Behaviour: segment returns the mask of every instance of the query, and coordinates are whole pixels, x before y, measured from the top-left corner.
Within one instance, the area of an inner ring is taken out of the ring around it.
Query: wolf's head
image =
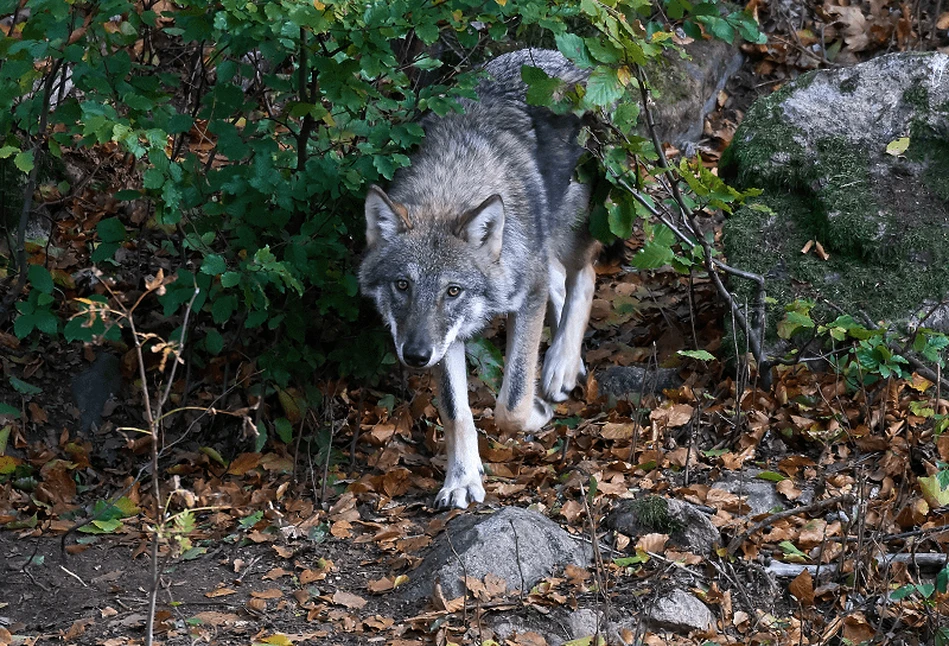
[[[363,292],[373,298],[379,311],[391,330],[399,358],[405,365],[415,368],[430,368],[440,361],[451,344],[457,339],[466,339],[484,327],[494,314],[489,303],[497,297],[492,292],[490,275],[501,254],[504,224],[504,205],[499,194],[489,197],[475,207],[454,213],[436,212],[433,208],[394,201],[380,188],[371,186],[365,202],[367,252],[360,269],[360,283]]]

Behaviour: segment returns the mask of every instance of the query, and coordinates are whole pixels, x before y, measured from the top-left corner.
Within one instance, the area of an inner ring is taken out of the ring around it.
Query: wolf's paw
[[[556,344],[547,351],[542,373],[542,387],[545,398],[554,402],[560,402],[565,401],[576,386],[579,376],[585,374],[585,369],[579,354],[559,352]]]
[[[485,490],[481,481],[481,475],[477,473],[477,479],[466,482],[452,482],[448,480],[435,498],[434,505],[435,509],[444,509],[453,508],[466,509],[471,502],[482,503],[485,497]]]

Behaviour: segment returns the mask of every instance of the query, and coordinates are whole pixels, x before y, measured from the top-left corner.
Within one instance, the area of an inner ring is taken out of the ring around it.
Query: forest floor
[[[927,506],[917,481],[949,458],[949,434],[934,434],[932,416],[949,414],[949,403],[935,385],[918,376],[853,391],[838,376],[795,366],[778,369],[769,388],[737,376],[735,367],[685,358],[678,350],[718,351],[724,342],[723,309],[709,282],[666,271],[638,272],[616,259],[601,263],[586,356],[591,377],[574,399],[557,407],[557,422],[533,437],[515,439],[493,426],[491,378],[476,382],[471,393],[488,471],[486,509],[516,505],[537,509],[577,536],[586,536],[619,501],[649,492],[707,507],[722,534],[733,539],[756,521],[740,498],[713,486],[725,477],[771,482],[793,513],[779,516],[746,538],[735,553],[684,559],[704,600],[718,616],[717,629],[698,636],[627,630],[618,637],[653,644],[933,644],[949,624],[946,598],[928,589],[933,576],[902,562],[884,566],[874,556],[947,552],[947,510]],[[473,595],[463,607],[433,599],[405,601],[399,588],[450,519],[464,511],[436,512],[429,508],[443,471],[429,377],[395,370],[388,382],[373,388],[353,383],[323,384],[325,410],[291,446],[273,442],[255,453],[251,436],[225,417],[194,416],[192,427],[168,429],[161,458],[169,509],[181,512],[163,525],[156,635],[165,644],[401,644],[489,642],[491,616],[517,617],[524,629],[499,643],[541,644],[540,627],[579,607],[635,618],[648,592],[665,584],[679,555],[664,552],[635,566],[611,558],[595,566],[606,590],[597,590],[586,575],[552,579],[526,594]],[[148,442],[127,427],[141,423],[139,394],[126,386],[106,422],[89,435],[78,435],[69,378],[84,369],[97,351],[63,344],[27,345],[0,329],[3,371],[39,389],[28,393],[0,382],[0,399],[23,410],[19,420],[0,420],[0,474],[7,459],[31,467],[30,474],[0,482],[0,645],[54,643],[119,645],[142,643],[152,567]],[[823,60],[815,34],[844,43],[835,60],[844,64],[891,50],[935,47],[935,32],[891,3],[875,1],[835,6],[833,12],[789,8],[786,15],[757,3],[770,44],[748,49],[746,63],[724,91],[706,130],[702,153],[709,160],[726,145],[748,104]],[[620,401],[599,396],[595,377],[612,365],[659,365],[677,369],[682,385]],[[756,588],[754,571],[769,560],[827,565],[830,577],[779,579],[772,594]],[[208,387],[196,399],[236,414],[249,404],[240,389],[223,388],[206,374]],[[637,541],[602,530],[595,537],[623,555],[637,555]],[[804,509],[808,502],[852,496],[832,509]],[[129,384],[133,366],[124,357],[120,366]],[[502,343],[499,323],[485,337]]]

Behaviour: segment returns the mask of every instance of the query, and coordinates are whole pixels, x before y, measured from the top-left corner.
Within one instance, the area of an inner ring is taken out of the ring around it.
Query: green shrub
[[[268,382],[279,388],[325,376],[348,375],[369,380],[394,359],[380,325],[357,292],[356,270],[363,232],[361,198],[368,183],[389,181],[424,135],[415,120],[427,110],[441,115],[458,109],[457,97],[470,95],[477,76],[470,63],[525,43],[555,46],[592,73],[580,105],[559,108],[612,111],[620,136],[605,147],[600,158],[586,167],[604,204],[594,218],[599,236],[628,235],[633,219],[649,214],[615,182],[631,173],[629,161],[634,155],[647,171],[656,158],[649,142],[636,136],[638,84],[634,68],[674,45],[665,24],[654,20],[650,1],[536,0],[389,2],[298,0],[146,3],[112,0],[90,3],[32,0],[25,14],[18,0],[0,0],[0,15],[10,26],[0,38],[0,158],[14,161],[17,172],[28,174],[37,159],[77,148],[121,153],[134,162],[133,181],[114,195],[122,203],[146,203],[148,218],[137,225],[123,213],[99,220],[88,258],[108,275],[120,248],[134,249],[172,264],[177,276],[160,297],[164,317],[178,315],[197,289],[193,360],[200,362],[235,347],[258,358]],[[54,320],[55,304],[64,318],[78,307],[58,300],[48,271],[31,270],[14,331],[19,335],[64,333],[68,341],[89,340],[104,328]],[[695,36],[704,28],[719,37],[760,37],[749,15],[723,12],[716,1],[697,4],[665,0],[664,10]],[[533,102],[552,102],[553,85],[528,70]]]

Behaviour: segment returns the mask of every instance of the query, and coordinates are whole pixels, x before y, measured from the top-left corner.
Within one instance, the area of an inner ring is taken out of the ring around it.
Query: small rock
[[[751,474],[745,473],[716,482],[712,487],[739,495],[750,508],[750,515],[755,516],[782,510],[785,506],[783,500],[775,490],[774,483],[757,479]]]
[[[693,595],[679,589],[675,589],[668,594],[656,600],[655,604],[647,610],[647,621],[656,629],[684,633],[696,630],[706,631],[713,625],[714,617],[708,607]]]
[[[540,580],[557,573],[568,564],[587,567],[593,558],[590,546],[577,540],[558,525],[538,512],[508,506],[490,515],[470,514],[454,518],[438,538],[421,565],[409,575],[411,582],[403,594],[404,599],[415,600],[432,594],[434,580],[439,580],[443,594],[448,600],[465,594],[464,576],[482,580],[490,573],[506,581],[508,591],[519,590],[527,591]]]
[[[677,369],[663,368],[648,370],[641,366],[611,366],[596,376],[600,395],[609,395],[618,398],[638,397],[642,395],[658,392],[668,388],[678,388],[682,383]]]
[[[567,620],[568,628],[571,638],[575,640],[595,635],[598,631],[599,621],[599,613],[591,609],[585,608],[580,608],[570,614]]]
[[[642,499],[621,501],[605,520],[606,526],[630,537],[636,537],[651,533],[662,533],[669,534],[670,542],[683,549],[699,554],[710,554],[716,546],[722,543],[720,532],[711,522],[707,514],[689,503],[674,499],[666,499],[659,496],[648,496]]]

